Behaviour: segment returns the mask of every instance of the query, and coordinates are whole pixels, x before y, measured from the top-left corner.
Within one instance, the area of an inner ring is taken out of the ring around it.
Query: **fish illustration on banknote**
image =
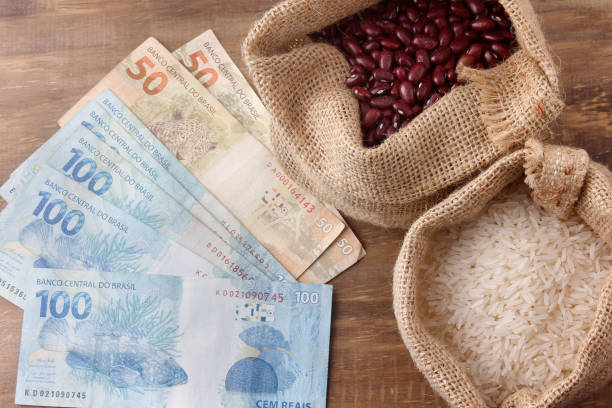
[[[117,389],[152,388],[168,388],[188,383],[188,375],[169,352],[158,345],[150,343],[146,338],[151,335],[136,324],[131,326],[110,327],[98,321],[92,320],[77,322],[73,328],[63,319],[51,317],[45,321],[38,336],[38,342],[41,348],[48,351],[67,353],[65,359],[68,366],[75,370],[83,371],[92,377],[103,376]]]

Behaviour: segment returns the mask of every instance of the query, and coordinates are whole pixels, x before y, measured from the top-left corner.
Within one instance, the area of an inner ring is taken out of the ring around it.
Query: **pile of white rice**
[[[434,238],[428,258],[420,273],[419,309],[423,322],[434,335],[442,341],[462,364],[489,405],[496,406],[509,394],[526,386],[534,392],[541,391],[570,372],[574,366],[576,353],[594,318],[598,298],[605,279],[612,269],[612,257],[604,241],[576,216],[564,222],[541,209],[529,198],[526,188],[522,185],[509,187],[478,216],[462,225],[441,231]]]

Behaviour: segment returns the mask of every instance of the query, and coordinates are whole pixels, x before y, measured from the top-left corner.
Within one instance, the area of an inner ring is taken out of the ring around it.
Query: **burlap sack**
[[[332,45],[311,42],[306,35],[374,4],[378,0],[287,0],[267,12],[248,34],[243,46],[244,57],[254,83],[273,118],[271,139],[277,158],[290,176],[321,199],[331,203],[348,215],[382,226],[408,228],[416,217],[436,203],[457,183],[489,165],[508,151],[517,149],[526,138],[537,134],[562,110],[556,71],[530,3],[526,0],[500,0],[512,21],[520,49],[501,65],[489,70],[464,69],[459,71],[459,80],[468,82],[448,94],[376,148],[363,147],[357,102],[344,82],[350,67],[344,56]]]
[[[424,261],[428,247],[428,239],[435,231],[448,226],[458,224],[474,216],[507,185],[521,177],[525,167],[526,181],[531,188],[534,201],[565,218],[574,210],[612,247],[612,175],[605,167],[589,161],[585,151],[554,146],[545,146],[535,141],[529,141],[525,148],[503,157],[475,178],[418,218],[407,233],[394,270],[393,285],[394,309],[401,335],[417,366],[433,387],[454,408],[476,408],[487,407],[470,378],[449,352],[422,324],[417,313],[417,284],[419,265]],[[602,290],[593,324],[583,341],[576,359],[576,366],[570,374],[537,396],[526,389],[521,390],[506,398],[501,406],[505,408],[548,408],[562,406],[595,390],[612,379],[612,273],[610,273]]]

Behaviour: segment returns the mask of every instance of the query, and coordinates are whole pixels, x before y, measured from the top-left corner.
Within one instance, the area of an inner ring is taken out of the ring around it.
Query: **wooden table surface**
[[[250,26],[276,0],[206,0],[172,1],[150,0],[0,0],[0,179],[4,183],[12,170],[55,132],[57,119],[117,63],[148,36],[155,36],[171,51],[209,28],[213,29],[224,46],[242,69],[240,46]],[[430,388],[414,366],[398,334],[392,308],[392,268],[403,238],[403,231],[382,229],[354,220],[348,220],[368,250],[368,255],[357,265],[334,280],[334,302],[329,380],[328,406],[332,408],[367,407],[445,407],[444,402]],[[612,105],[612,2],[608,0],[532,0],[547,38],[558,59],[567,106],[554,127],[557,141],[585,148],[593,158],[610,166],[612,162],[612,127],[610,116]],[[0,298],[0,408],[13,406],[22,311]],[[612,407],[612,384],[575,407]]]

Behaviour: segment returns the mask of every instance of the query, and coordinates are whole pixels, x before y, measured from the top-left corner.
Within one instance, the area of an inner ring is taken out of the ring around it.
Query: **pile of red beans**
[[[405,126],[416,116],[458,85],[456,69],[459,64],[479,69],[493,67],[509,56],[517,46],[509,18],[497,0],[391,0],[382,2],[310,35],[314,41],[330,43],[340,49],[351,65],[350,73],[345,82],[359,102],[364,145],[369,147],[377,145],[398,129]]]

